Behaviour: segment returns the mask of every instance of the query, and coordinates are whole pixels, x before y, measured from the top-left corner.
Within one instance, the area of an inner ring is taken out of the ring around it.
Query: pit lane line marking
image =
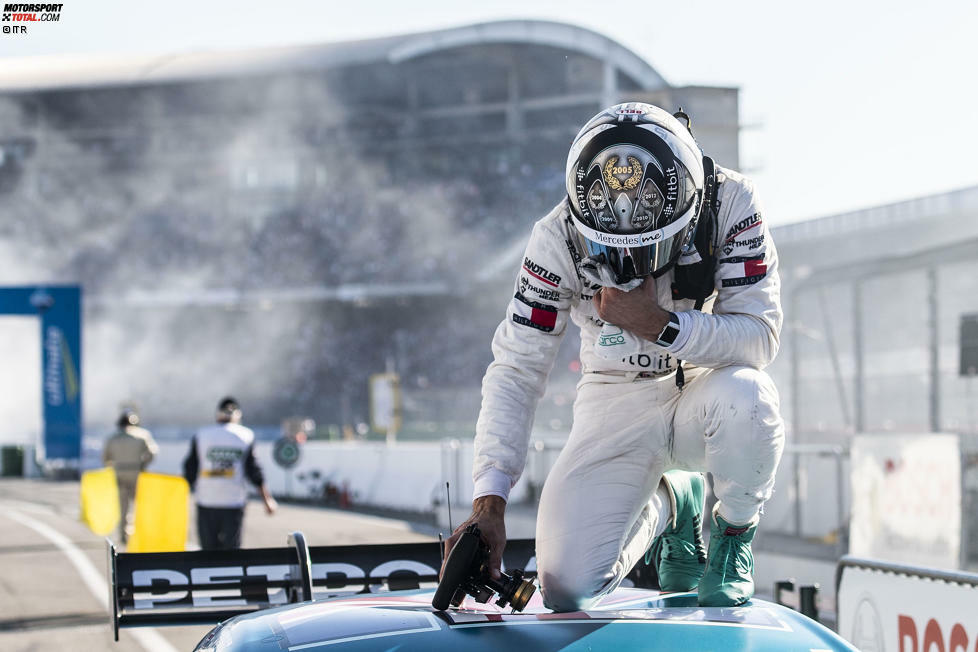
[[[33,530],[48,540],[61,550],[76,569],[85,585],[107,613],[109,609],[108,600],[109,589],[99,573],[87,556],[65,536],[46,524],[11,509],[6,511],[6,516]],[[128,631],[147,652],[178,652],[173,646],[154,629],[144,628]]]

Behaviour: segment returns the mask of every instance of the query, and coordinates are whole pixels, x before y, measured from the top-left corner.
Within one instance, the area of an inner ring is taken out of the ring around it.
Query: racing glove
[[[596,354],[603,359],[608,360],[620,359],[640,352],[642,345],[641,339],[619,327],[609,323],[605,322],[594,346]],[[623,284],[616,283],[613,270],[602,260],[592,257],[588,257],[581,260],[579,267],[581,273],[589,282],[605,287],[613,287],[626,292],[634,289],[642,284],[642,278],[635,278]]]

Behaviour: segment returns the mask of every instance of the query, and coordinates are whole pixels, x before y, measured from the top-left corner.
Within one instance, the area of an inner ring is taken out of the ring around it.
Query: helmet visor
[[[614,271],[617,283],[625,283],[636,277],[649,276],[658,277],[667,272],[678,257],[696,222],[692,220],[687,220],[683,228],[672,235],[653,244],[618,247],[593,240],[585,236],[579,227],[575,232],[579,245],[586,256],[601,259]]]

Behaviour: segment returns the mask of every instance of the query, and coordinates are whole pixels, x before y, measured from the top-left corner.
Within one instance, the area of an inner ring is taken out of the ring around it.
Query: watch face
[[[678,319],[674,313],[670,313],[670,320],[662,330],[656,343],[662,346],[668,346],[673,344],[679,332],[679,326]]]

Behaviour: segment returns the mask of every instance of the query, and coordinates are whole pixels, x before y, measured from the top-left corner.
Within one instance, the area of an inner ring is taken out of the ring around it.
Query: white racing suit
[[[656,280],[659,305],[679,317],[679,333],[668,347],[641,339],[640,353],[609,361],[594,352],[603,324],[591,302],[598,287],[581,279],[566,199],[535,225],[517,278],[515,295],[492,342],[494,358],[484,377],[482,406],[475,439],[474,496],[497,495],[505,499],[524,469],[533,417],[569,318],[581,329],[582,378],[578,384],[571,434],[544,486],[537,519],[537,560],[545,603],[556,611],[586,608],[597,598],[616,587],[664,527],[656,489],[663,471],[674,468],[712,472],[721,516],[733,524],[750,522],[770,496],[785,437],[776,388],[763,369],[776,356],[782,319],[777,255],[751,182],[735,172],[719,168],[716,295],[698,312],[692,300],[673,300],[673,270]],[[675,370],[681,360],[686,384],[678,388]]]

